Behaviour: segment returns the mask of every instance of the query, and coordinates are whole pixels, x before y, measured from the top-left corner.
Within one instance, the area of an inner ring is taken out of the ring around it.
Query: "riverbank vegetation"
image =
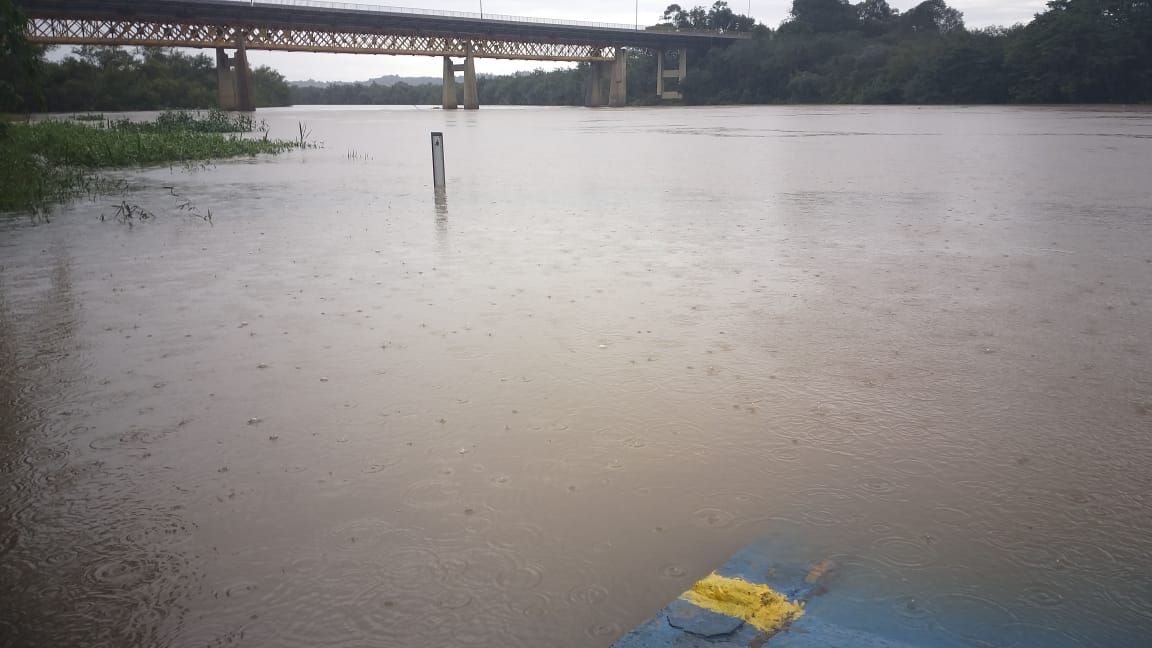
[[[685,104],[767,103],[962,104],[1043,103],[1135,103],[1152,101],[1152,0],[1049,0],[1046,10],[1026,25],[968,29],[961,13],[942,0],[927,0],[902,13],[883,0],[794,0],[789,18],[775,31],[735,13],[721,0],[710,8],[669,6],[656,29],[687,30],[706,28],[749,33],[748,39],[723,48],[688,53],[688,74],[682,87]],[[583,105],[587,65],[575,68],[477,79],[481,104]],[[440,86],[379,86],[354,84],[291,89],[291,101],[298,104],[439,104]],[[632,104],[655,103],[655,52],[630,51],[627,97]]]
[[[244,136],[257,126],[250,117],[214,111],[206,114],[165,113],[149,123],[118,120],[91,124],[57,120],[9,124],[0,137],[0,211],[40,210],[48,205],[88,193],[100,193],[110,185],[100,171],[113,168],[139,167],[160,164],[199,162],[223,158],[279,153],[297,147],[299,143],[267,139],[266,130],[262,137]]]
[[[59,61],[46,60],[44,48],[29,48],[19,68],[14,63],[22,57],[7,57],[0,72],[0,112],[38,112],[123,111],[176,109],[210,109],[218,106],[218,83],[214,60],[203,54],[190,55],[178,50],[163,48],[137,48],[132,51],[113,47],[86,46],[75,48],[70,55]],[[283,76],[265,65],[252,69],[252,89],[257,107],[285,106],[290,104],[289,87]]]
[[[177,50],[161,48],[139,48],[133,51],[109,47],[80,47],[60,62],[44,61],[40,64],[44,110],[49,112],[154,110],[171,108],[204,109],[217,107],[218,82],[215,60],[204,54],[189,55]],[[252,88],[257,107],[282,106],[289,104],[289,88],[283,76],[265,65],[252,69]]]
[[[82,101],[74,106],[51,103],[52,93],[60,93],[72,83],[77,92],[94,78],[81,75],[53,83],[48,78],[55,70],[43,60],[43,51],[30,45],[23,30],[26,18],[10,0],[0,0],[0,127],[0,212],[14,211],[43,213],[49,205],[81,195],[103,193],[119,185],[102,172],[108,169],[177,163],[201,163],[215,159],[278,153],[295,147],[310,147],[302,124],[299,142],[270,140],[264,123],[256,124],[251,115],[234,115],[215,110],[208,113],[164,112],[152,121],[104,120],[102,114],[77,115],[74,120],[12,121],[10,114],[44,108],[91,110],[133,107],[132,101],[142,100],[143,94],[132,95],[126,88],[146,88],[155,93],[150,100],[196,86],[190,79],[203,81],[201,72],[209,68],[207,57],[192,57],[162,50],[141,50],[139,57],[109,48],[81,48],[81,60],[67,59],[61,64],[99,72],[98,87],[110,78],[121,84],[114,96],[128,104],[103,105],[98,101]],[[133,222],[138,211],[121,209],[116,216]],[[264,132],[262,137],[245,136],[254,130]],[[282,86],[284,79],[272,73]]]

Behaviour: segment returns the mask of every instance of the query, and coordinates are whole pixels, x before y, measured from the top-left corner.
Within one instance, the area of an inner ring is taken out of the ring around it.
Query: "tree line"
[[[1049,0],[1046,10],[1028,24],[969,30],[961,13],[943,0],[927,0],[902,13],[883,0],[794,0],[788,19],[774,30],[733,12],[725,1],[719,0],[709,8],[669,5],[661,23],[648,29],[685,30],[705,29],[749,33],[749,38],[727,46],[688,53],[688,74],[681,89],[686,104],[771,103],[956,104],[1049,103],[1135,103],[1152,101],[1152,0]],[[582,105],[588,67],[582,64],[571,69],[478,79],[481,104]],[[293,103],[439,103],[439,86],[384,87],[356,85],[292,89]],[[629,50],[628,99],[632,104],[655,103],[656,52]]]
[[[134,51],[111,47],[85,47],[75,48],[72,55],[58,62],[40,62],[40,78],[43,95],[43,109],[49,112],[151,110],[171,108],[210,108],[218,106],[218,85],[215,59],[203,54],[189,55],[177,50],[162,48],[138,48]],[[252,89],[257,106],[284,106],[290,103],[289,87],[283,76],[271,68],[260,66],[252,70]]]
[[[1152,101],[1152,0],[1049,0],[1046,10],[1028,24],[970,30],[964,25],[963,14],[940,0],[927,0],[902,14],[883,0],[864,0],[854,5],[845,0],[795,0],[788,20],[776,30],[755,29],[752,38],[723,49],[698,52],[683,88],[686,101],[693,103],[1129,103]]]
[[[533,72],[502,76],[478,76],[476,89],[484,105],[583,105],[585,68],[576,69],[549,71],[537,70]],[[363,83],[340,83],[323,86],[293,86],[290,91],[291,102],[296,105],[325,104],[356,105],[440,105],[442,101],[442,86],[438,84],[409,85],[403,81],[390,85]],[[463,87],[458,82],[457,97],[463,97]]]

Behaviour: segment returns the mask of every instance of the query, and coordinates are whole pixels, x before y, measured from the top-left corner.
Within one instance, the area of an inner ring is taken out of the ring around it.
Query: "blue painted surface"
[[[767,585],[790,599],[806,602],[805,614],[782,630],[770,636],[741,620],[699,608],[679,598],[613,644],[612,648],[739,648],[765,646],[772,648],[960,648],[964,644],[929,627],[919,627],[897,618],[877,619],[877,606],[867,604],[866,598],[845,588],[837,588],[834,567],[820,578],[806,579],[814,565],[778,563],[772,559],[772,547],[765,542],[745,547],[715,572],[720,575]]]

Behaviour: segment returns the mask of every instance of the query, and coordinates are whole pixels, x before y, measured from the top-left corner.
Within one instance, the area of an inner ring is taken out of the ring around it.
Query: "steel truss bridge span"
[[[622,105],[626,88],[625,71],[625,48],[645,48],[660,52],[660,96],[675,99],[677,92],[664,90],[665,80],[683,79],[684,65],[670,71],[663,68],[664,52],[677,51],[682,63],[688,50],[731,44],[739,35],[708,32],[682,32],[596,23],[430,11],[305,0],[15,0],[28,16],[27,34],[32,43],[45,44],[207,48],[216,49],[220,74],[222,107],[252,109],[246,50],[438,56],[445,57],[445,107],[455,107],[455,89],[447,90],[449,75],[462,68],[465,72],[465,107],[476,108],[474,58],[588,62],[597,68],[591,76],[593,85],[610,78],[608,93],[589,88],[588,105],[602,105],[606,93],[608,105]],[[453,57],[466,59],[462,67],[450,62]],[[235,50],[235,57],[228,57],[224,50]]]
[[[168,21],[114,20],[32,19],[28,39],[37,44],[55,44],[205,48],[234,48],[241,40],[247,50],[465,57],[469,54],[478,58],[585,62],[614,60],[618,46],[555,42],[529,42],[487,38],[477,39],[451,34],[379,33],[231,25],[209,25]]]
[[[445,12],[294,0],[16,0],[31,19],[28,31],[31,41],[42,44],[121,45],[207,48],[234,47],[241,37],[247,49],[315,52],[465,56],[467,43],[471,43],[474,57],[558,61],[612,61],[616,48],[695,49],[728,44],[739,36],[707,32],[682,32],[631,28],[620,25]]]

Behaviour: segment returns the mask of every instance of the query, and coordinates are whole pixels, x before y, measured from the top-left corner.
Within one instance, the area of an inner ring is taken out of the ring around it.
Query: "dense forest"
[[[1152,0],[1049,0],[1046,10],[1027,25],[968,30],[961,14],[941,0],[928,0],[901,14],[883,0],[864,0],[855,6],[843,0],[795,0],[789,20],[774,32],[755,30],[753,39],[697,56],[683,87],[687,101],[695,103],[1117,103],[1152,101]]]
[[[1152,0],[1049,0],[1046,10],[1026,25],[968,30],[961,13],[941,0],[927,0],[902,13],[883,0],[794,0],[789,17],[775,31],[735,12],[722,0],[707,8],[670,5],[654,29],[679,30],[708,29],[749,34],[748,38],[726,47],[690,52],[682,100],[690,104],[739,103],[1132,103],[1152,101]],[[21,57],[6,55],[0,70],[0,112],[33,109],[61,111],[212,107],[216,99],[215,63],[210,57],[148,47],[132,53],[114,48],[81,48],[62,62],[47,62],[39,51],[34,69],[13,63]],[[253,71],[257,106],[297,104],[440,104],[439,85],[336,84],[324,87],[290,87],[279,73],[263,66]],[[478,90],[482,104],[582,105],[587,65],[506,76],[480,76]],[[628,99],[632,104],[655,103],[655,51],[629,50]]]

